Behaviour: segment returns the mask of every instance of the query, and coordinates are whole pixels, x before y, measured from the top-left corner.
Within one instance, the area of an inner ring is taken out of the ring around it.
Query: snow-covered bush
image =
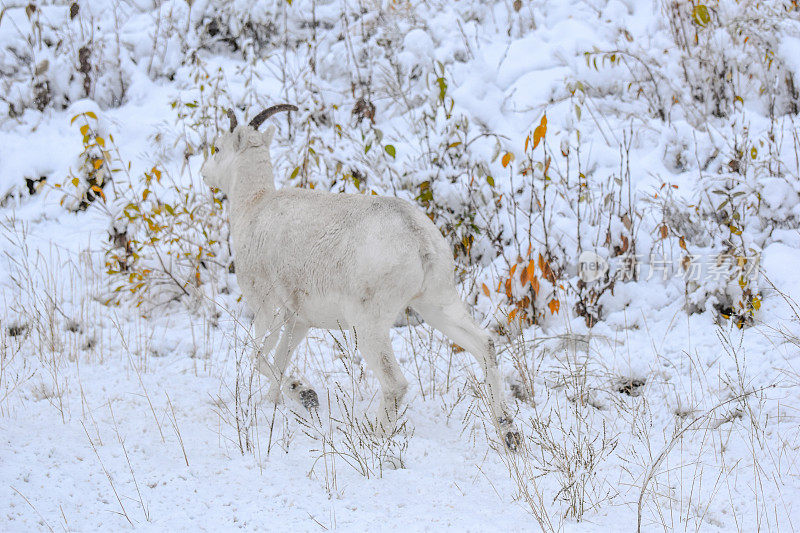
[[[26,109],[44,110],[51,107],[60,110],[83,98],[90,98],[103,107],[115,107],[121,104],[131,83],[132,64],[129,50],[120,42],[119,25],[120,7],[95,13],[91,4],[72,3],[59,5],[39,5],[30,2],[24,10],[18,9],[5,14],[0,23],[8,27],[2,33],[3,37],[0,41],[0,70],[3,74],[0,99],[5,105],[4,115],[13,118],[22,115]]]

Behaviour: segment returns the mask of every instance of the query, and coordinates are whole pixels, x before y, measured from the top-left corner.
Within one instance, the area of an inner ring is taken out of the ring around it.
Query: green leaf
[[[487,183],[492,187],[496,186],[495,185],[495,182],[492,176],[488,175],[486,179]]]
[[[387,154],[388,154],[393,158],[395,158],[396,152],[395,147],[392,145],[386,145],[384,148]]]
[[[436,81],[439,88],[439,99],[440,101],[444,101],[448,86],[444,77],[439,77]]]

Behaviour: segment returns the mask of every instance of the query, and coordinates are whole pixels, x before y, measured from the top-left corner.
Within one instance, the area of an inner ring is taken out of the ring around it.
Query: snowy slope
[[[0,291],[0,530],[340,530],[646,530],[792,531],[799,522],[800,282],[794,266],[800,259],[800,177],[795,78],[800,76],[800,12],[792,2],[543,1],[489,2],[180,2],[82,2],[5,8],[0,17]],[[422,324],[393,329],[394,349],[411,385],[402,428],[386,442],[371,436],[366,415],[377,407],[378,383],[362,363],[350,333],[314,331],[295,354],[294,371],[320,393],[319,412],[308,413],[291,397],[277,407],[264,399],[267,383],[250,369],[251,319],[229,267],[224,202],[205,188],[197,172],[228,106],[249,117],[278,100],[296,103],[301,111],[276,118],[275,174],[280,185],[401,196],[425,209],[454,246],[462,293],[485,325],[498,331],[502,372],[526,446],[516,455],[503,450],[485,412],[477,363]],[[609,276],[587,283],[579,279],[577,256],[590,249],[610,264]],[[635,258],[639,277],[623,280],[622,267]],[[736,265],[755,265],[752,276],[739,277]],[[519,275],[530,264],[539,288]],[[699,265],[699,278],[690,280],[688,264]],[[126,254],[122,238],[140,255]]]

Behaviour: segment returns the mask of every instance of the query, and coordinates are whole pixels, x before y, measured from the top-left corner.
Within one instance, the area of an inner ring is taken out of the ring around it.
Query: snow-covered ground
[[[794,2],[544,0],[431,2],[241,2],[173,0],[3,5],[0,24],[0,530],[326,530],[404,529],[618,531],[795,531],[800,519],[800,289],[800,135],[797,124],[800,65],[800,12]],[[197,172],[229,106],[250,118],[265,105],[294,102],[301,111],[276,118],[275,169],[280,185],[401,196],[425,209],[454,245],[462,293],[483,323],[498,333],[501,368],[525,445],[516,454],[503,449],[486,413],[477,363],[426,326],[409,323],[392,331],[395,352],[411,385],[400,429],[386,441],[372,436],[368,416],[377,406],[378,383],[362,363],[353,334],[313,330],[295,354],[292,372],[314,386],[322,403],[312,414],[290,397],[277,406],[265,400],[267,382],[251,369],[251,318],[229,267],[224,202],[205,187]],[[581,282],[577,257],[588,249],[610,265],[608,276]],[[634,261],[639,276],[627,276],[623,266]]]

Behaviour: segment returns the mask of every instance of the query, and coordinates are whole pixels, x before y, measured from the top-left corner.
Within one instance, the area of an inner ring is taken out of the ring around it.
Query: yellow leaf
[[[85,113],[85,115],[96,120],[97,120],[97,116],[94,112],[90,111],[89,111]]]
[[[511,161],[513,156],[510,152],[508,152],[503,156],[501,161],[504,168],[508,166],[508,165]]]
[[[94,159],[93,162],[93,166],[95,170],[99,169],[103,164],[103,160],[101,159]]]
[[[692,14],[693,18],[697,24],[703,27],[707,25],[710,20],[710,15],[707,6],[701,4],[694,7]]]
[[[103,147],[105,146],[105,142],[103,138],[101,137],[96,137],[95,141],[99,146]]]
[[[145,189],[143,192],[142,197],[142,201],[145,201],[149,195],[151,191],[149,189]]]
[[[87,134],[89,130],[89,126],[90,125],[86,124],[80,127],[80,131],[82,135],[87,135]]]
[[[80,181],[78,177],[74,177],[71,181],[72,185],[76,187],[78,186]]]
[[[481,285],[484,293],[487,297],[490,297],[490,293],[489,289],[485,283]]]

